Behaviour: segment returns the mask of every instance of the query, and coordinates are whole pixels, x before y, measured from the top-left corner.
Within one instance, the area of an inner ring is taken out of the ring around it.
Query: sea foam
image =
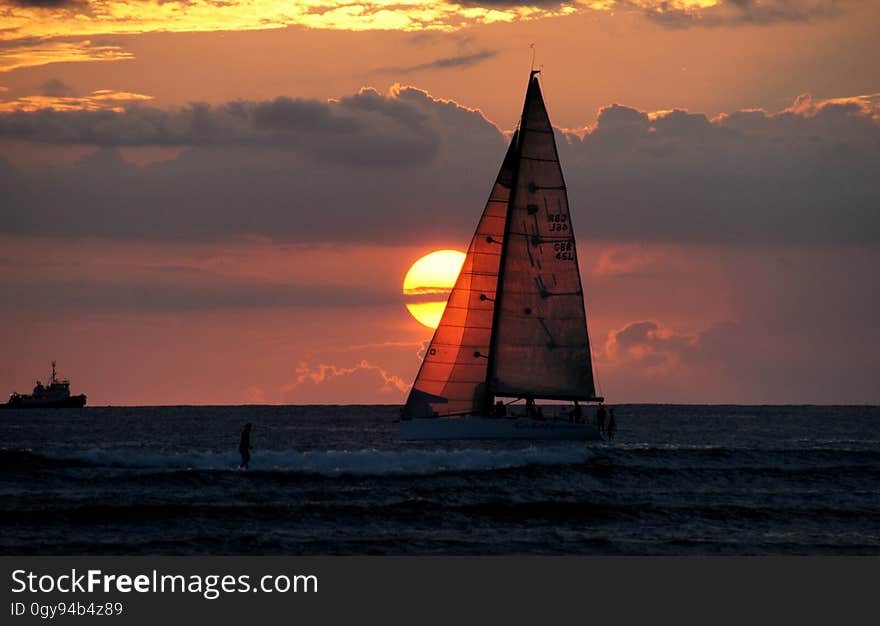
[[[520,449],[494,450],[484,449],[436,450],[379,450],[375,449],[310,451],[282,450],[268,450],[254,451],[249,470],[290,472],[332,476],[426,475],[440,472],[483,471],[530,466],[547,466],[583,463],[591,459],[591,453],[582,447],[529,447]],[[158,452],[134,450],[101,450],[95,449],[72,454],[68,458],[93,465],[129,468],[144,468],[168,470],[236,470],[241,459],[233,452],[190,451],[186,452]]]

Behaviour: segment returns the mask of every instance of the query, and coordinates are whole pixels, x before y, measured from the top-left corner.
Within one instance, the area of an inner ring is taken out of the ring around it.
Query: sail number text
[[[558,242],[554,243],[553,247],[556,259],[563,261],[574,261],[574,246],[573,242],[569,241],[567,242]]]
[[[548,214],[547,219],[550,232],[564,232],[569,230],[567,219],[568,216],[564,214]]]

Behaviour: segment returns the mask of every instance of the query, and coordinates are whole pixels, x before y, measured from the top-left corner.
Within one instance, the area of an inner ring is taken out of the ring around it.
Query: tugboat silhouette
[[[67,378],[59,380],[56,375],[56,362],[52,361],[51,381],[49,385],[45,386],[38,380],[31,395],[13,393],[6,404],[0,407],[11,408],[83,408],[86,404],[87,398],[85,394],[70,396],[70,382]]]

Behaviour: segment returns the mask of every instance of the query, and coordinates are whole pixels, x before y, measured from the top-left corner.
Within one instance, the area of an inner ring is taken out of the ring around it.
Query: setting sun
[[[407,303],[407,308],[416,320],[427,327],[437,328],[446,306],[447,297],[457,278],[465,259],[466,254],[455,250],[439,250],[419,258],[409,269],[403,282],[403,293],[408,296],[429,297],[426,301]]]

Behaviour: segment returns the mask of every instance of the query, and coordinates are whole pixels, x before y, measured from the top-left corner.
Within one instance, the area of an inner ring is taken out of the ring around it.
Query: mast
[[[540,71],[531,68],[517,136],[517,141],[510,195],[509,195],[502,245],[498,278],[494,302],[494,308],[488,356],[483,413],[487,415],[491,415],[494,399],[495,387],[493,383],[497,342],[497,335],[501,309],[505,269],[505,263],[509,246],[511,223],[511,216],[516,200],[516,191],[519,175],[520,167],[529,102],[529,97],[534,78]]]

